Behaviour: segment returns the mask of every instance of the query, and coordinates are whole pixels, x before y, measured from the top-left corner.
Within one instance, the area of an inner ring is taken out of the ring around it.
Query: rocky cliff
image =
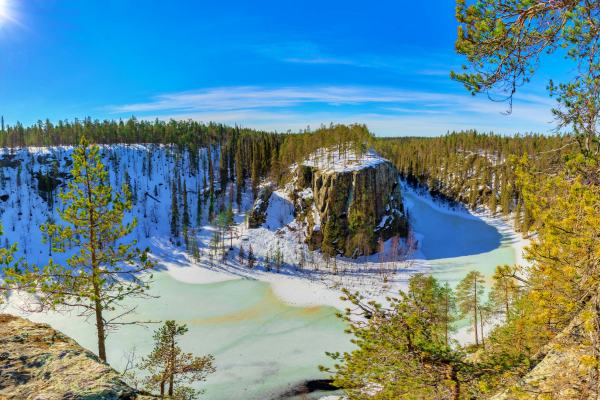
[[[538,361],[535,367],[515,384],[494,396],[489,400],[573,400],[597,398],[597,393],[591,389],[595,386],[590,384],[590,378],[592,374],[592,348],[589,338],[589,333],[585,332],[586,324],[584,318],[584,314],[592,315],[589,307],[573,320],[565,330],[558,335],[537,354],[534,361]]]
[[[25,319],[5,314],[0,314],[0,399],[39,400],[77,399],[118,400],[150,400],[156,397],[144,395],[128,386],[121,378],[119,374],[106,364],[101,362],[93,353],[82,348],[72,339],[44,324],[34,323]]]
[[[306,231],[306,240],[311,250],[320,249],[329,255],[340,254],[350,257],[373,254],[377,249],[377,242],[381,239],[385,241],[393,236],[406,236],[408,228],[407,219],[404,212],[397,171],[391,163],[372,152],[357,156],[353,154],[342,156],[325,152],[313,156],[300,165],[296,167],[290,197],[294,205],[296,220],[302,223]]]

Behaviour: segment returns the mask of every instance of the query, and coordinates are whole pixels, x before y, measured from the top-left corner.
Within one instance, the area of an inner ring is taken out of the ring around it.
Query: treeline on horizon
[[[445,200],[463,203],[473,208],[484,206],[494,213],[513,214],[517,230],[535,233],[525,255],[531,264],[519,266],[499,266],[493,278],[494,292],[505,295],[491,308],[484,302],[482,278],[474,274],[456,293],[430,279],[412,279],[411,287],[387,308],[368,303],[357,294],[347,293],[348,299],[368,317],[358,325],[348,319],[358,347],[354,353],[333,354],[337,366],[331,371],[335,383],[353,398],[360,398],[372,382],[382,386],[381,398],[399,398],[401,392],[424,398],[481,398],[515,383],[537,363],[536,354],[577,318],[590,325],[588,313],[592,304],[586,291],[590,284],[597,288],[597,259],[589,256],[598,250],[598,186],[588,178],[597,164],[582,154],[576,136],[531,134],[511,137],[473,131],[457,132],[434,138],[375,138],[364,125],[335,125],[297,134],[280,134],[192,122],[91,122],[42,129],[38,126],[15,131],[11,127],[0,134],[0,142],[33,146],[65,145],[82,136],[99,143],[143,143],[174,144],[173,149],[198,154],[197,149],[206,147],[215,156],[215,166],[208,160],[208,202],[220,203],[215,197],[224,195],[226,186],[234,181],[238,199],[249,177],[254,193],[263,179],[282,180],[292,164],[302,160],[319,148],[349,149],[360,152],[372,146],[393,162],[407,182]],[[454,314],[470,318],[475,330],[484,320],[497,319],[500,323],[472,346],[459,346],[447,338],[453,327]],[[474,307],[451,314],[461,297]],[[174,171],[176,183],[180,176],[194,171]],[[173,189],[177,204],[186,198]],[[390,372],[404,378],[390,381]]]
[[[452,202],[460,202],[472,208],[483,205],[496,212],[506,215],[516,212],[516,229],[527,232],[533,223],[530,210],[525,206],[515,172],[518,164],[526,154],[529,164],[540,170],[546,171],[559,168],[572,150],[573,137],[569,135],[520,134],[508,136],[471,130],[452,132],[436,137],[405,137],[377,138],[363,125],[328,125],[312,131],[306,130],[296,133],[278,133],[213,123],[207,124],[191,120],[183,121],[146,121],[133,118],[126,120],[94,120],[88,118],[81,120],[52,122],[48,120],[27,126],[18,123],[0,130],[0,147],[11,148],[19,147],[76,145],[84,135],[90,142],[100,144],[156,144],[173,145],[181,151],[189,151],[193,158],[199,148],[212,148],[220,153],[218,169],[224,178],[220,185],[235,181],[239,192],[243,190],[246,180],[250,178],[255,194],[262,179],[268,178],[277,183],[281,183],[290,165],[300,162],[320,148],[342,148],[361,153],[372,146],[394,163],[408,184],[428,190],[433,196]]]

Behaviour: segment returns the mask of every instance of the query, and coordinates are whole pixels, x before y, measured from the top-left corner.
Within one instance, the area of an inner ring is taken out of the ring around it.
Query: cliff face
[[[38,400],[79,399],[128,400],[150,400],[156,397],[143,395],[130,387],[121,379],[120,375],[109,366],[103,363],[91,352],[82,348],[72,339],[44,324],[34,323],[25,319],[5,314],[0,314],[0,399],[25,399]]]
[[[260,227],[266,220],[266,213],[270,198],[275,188],[272,184],[268,184],[263,186],[258,193],[253,207],[250,211],[248,215],[248,227],[252,229]]]
[[[377,242],[380,238],[386,240],[393,236],[406,236],[408,228],[407,219],[404,213],[397,171],[391,163],[372,153],[350,162],[342,163],[337,162],[325,163],[320,160],[310,160],[298,167],[293,198],[298,219],[304,220],[307,226],[307,242],[312,250],[320,247],[322,251],[331,255],[340,254],[351,257],[371,254],[377,250]]]

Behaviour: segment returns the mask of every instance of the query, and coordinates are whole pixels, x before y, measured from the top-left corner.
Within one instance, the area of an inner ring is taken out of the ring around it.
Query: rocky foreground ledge
[[[130,387],[122,380],[120,375],[108,365],[100,361],[97,356],[82,347],[72,339],[45,324],[35,323],[25,319],[6,314],[0,314],[0,399],[39,400],[71,399],[76,400],[145,400],[156,399],[156,397],[145,395]]]

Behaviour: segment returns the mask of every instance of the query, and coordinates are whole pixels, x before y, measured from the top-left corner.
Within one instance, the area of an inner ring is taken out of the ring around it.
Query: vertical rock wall
[[[307,223],[307,241],[312,250],[319,248],[328,255],[341,254],[350,257],[374,253],[377,249],[378,239],[386,240],[395,235],[406,236],[408,230],[407,221],[404,212],[398,178],[398,172],[390,162],[382,160],[359,168],[339,169],[322,169],[312,166],[301,165],[297,170],[295,203],[297,212]],[[308,192],[312,192],[312,198],[303,194]]]

